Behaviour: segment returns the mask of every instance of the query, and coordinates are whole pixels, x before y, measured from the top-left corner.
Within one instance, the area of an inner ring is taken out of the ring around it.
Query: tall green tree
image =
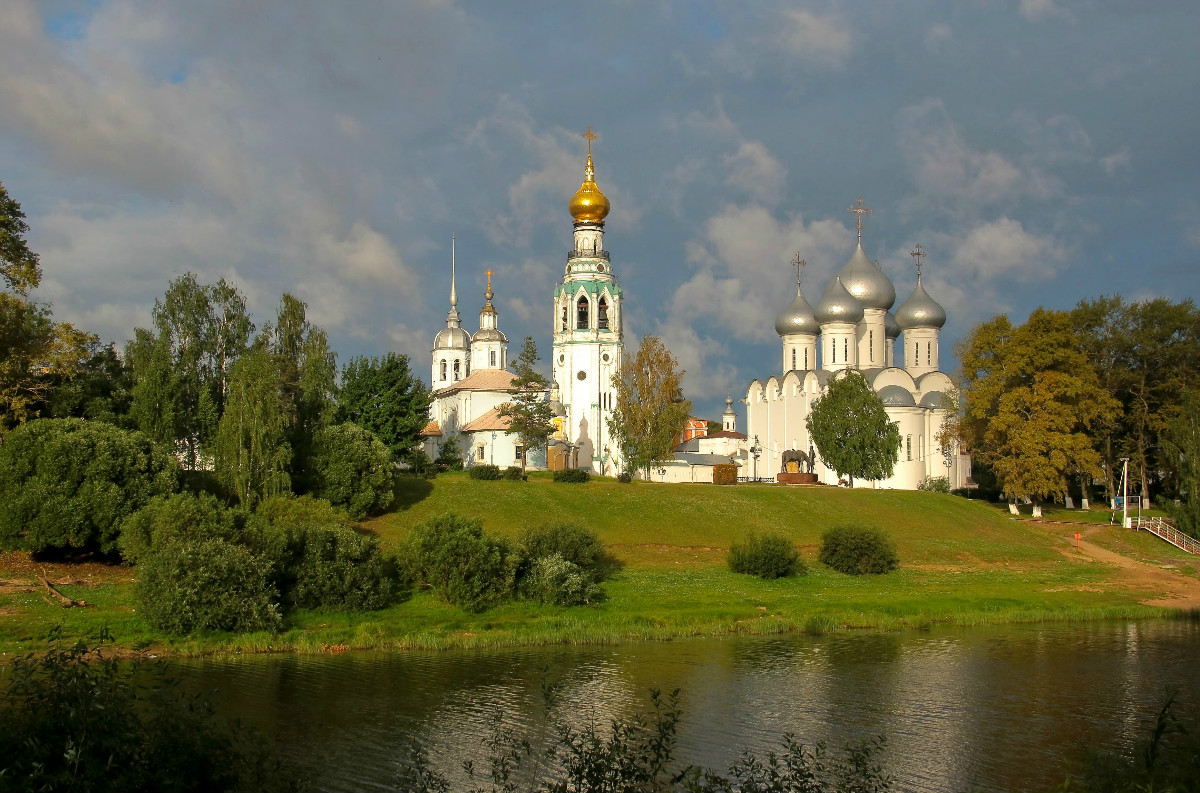
[[[892,475],[899,453],[901,433],[888,416],[883,402],[858,372],[848,371],[830,382],[824,395],[814,401],[806,422],[808,431],[823,461],[841,476],[848,476],[852,485],[855,477],[875,480],[886,479]]]
[[[1037,501],[1067,496],[1070,475],[1102,476],[1101,458],[1095,447],[1097,434],[1117,416],[1121,405],[1106,392],[1085,354],[1081,350],[1070,313],[1037,309],[1025,324],[1014,328],[1003,314],[974,328],[958,349],[962,363],[964,408],[960,426],[961,438],[995,473],[999,483],[1010,499],[1027,498]]]
[[[1170,458],[1179,474],[1179,492],[1181,497],[1179,502],[1164,500],[1163,507],[1176,522],[1180,529],[1193,537],[1200,539],[1200,391],[1188,390],[1182,396],[1182,408],[1180,414],[1168,423],[1162,438],[1165,457]]]
[[[683,398],[682,389],[683,370],[678,368],[678,362],[658,337],[648,335],[643,338],[636,356],[624,358],[619,372],[614,375],[612,383],[615,393],[615,407],[609,423],[609,429],[621,450],[626,465],[636,470],[647,470],[654,463],[670,460],[673,447],[681,435],[691,411],[691,402]]]
[[[325,331],[309,322],[306,315],[307,305],[289,293],[283,293],[272,337],[271,351],[278,371],[278,386],[283,402],[289,443],[292,449],[291,473],[300,492],[306,492],[314,473],[311,469],[314,440],[318,431],[333,421],[336,408],[336,356],[329,348]]]
[[[354,357],[343,368],[338,395],[337,417],[339,422],[351,422],[375,434],[389,449],[394,460],[401,460],[417,443],[420,432],[428,422],[428,412],[432,399],[430,391],[411,369],[408,356],[389,353],[382,358]]]
[[[527,336],[524,340],[522,351],[512,365],[517,377],[512,381],[513,399],[499,407],[498,415],[509,420],[508,433],[517,435],[523,447],[521,458],[523,476],[526,470],[526,461],[531,451],[545,447],[548,439],[554,430],[553,415],[548,399],[548,381],[534,368],[539,357],[534,339]]]
[[[215,445],[216,476],[225,488],[249,508],[263,498],[288,492],[291,485],[289,473],[292,451],[288,441],[288,419],[279,389],[280,376],[276,357],[268,351],[265,339],[260,338],[232,367],[225,410],[220,420]]]
[[[29,249],[25,237],[29,228],[20,204],[10,196],[2,182],[0,182],[0,275],[4,280],[5,287],[23,298],[27,297],[30,291],[40,285],[41,271],[38,254]]]

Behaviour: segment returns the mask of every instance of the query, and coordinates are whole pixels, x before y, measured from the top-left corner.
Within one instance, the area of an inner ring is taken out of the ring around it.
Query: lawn
[[[486,530],[515,538],[526,525],[562,519],[592,527],[623,566],[606,586],[607,600],[596,605],[564,608],[514,601],[481,614],[466,614],[423,591],[378,613],[356,614],[316,611],[293,613],[282,634],[216,634],[174,639],[156,634],[137,616],[131,581],[137,570],[124,567],[54,565],[46,571],[64,593],[96,607],[64,609],[50,603],[36,587],[13,585],[30,577],[30,562],[25,554],[0,555],[0,623],[0,652],[10,655],[43,646],[48,629],[59,624],[65,636],[84,636],[106,626],[124,646],[150,645],[157,652],[321,651],[371,647],[397,649],[651,640],[737,633],[920,629],[936,623],[973,624],[1172,615],[1177,611],[1138,604],[1148,594],[1121,584],[1112,567],[1066,552],[1073,526],[1017,520],[990,505],[935,493],[762,485],[724,487],[641,483],[626,485],[602,479],[585,484],[559,484],[536,474],[527,482],[475,482],[463,475],[444,475],[433,481],[402,477],[393,511],[366,522],[388,549],[398,549],[411,527],[431,516],[449,511],[482,519]],[[815,560],[822,530],[852,520],[885,528],[897,544],[902,568],[885,576],[849,577],[830,570]],[[765,581],[730,573],[724,563],[729,545],[751,531],[783,532],[800,548],[809,573],[792,579]],[[1169,545],[1149,536],[1092,526],[1089,540],[1141,561],[1173,560],[1181,575],[1195,576]]]

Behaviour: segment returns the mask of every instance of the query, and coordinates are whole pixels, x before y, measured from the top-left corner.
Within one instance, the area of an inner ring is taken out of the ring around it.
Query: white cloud
[[[727,156],[724,160],[727,170],[726,184],[737,188],[753,199],[770,204],[776,203],[782,196],[787,176],[787,168],[762,143],[755,141],[747,141],[742,143],[736,153]]]
[[[1020,0],[1019,7],[1019,13],[1028,20],[1035,22],[1055,17],[1068,17],[1068,13],[1053,0]]]
[[[1111,178],[1115,176],[1119,171],[1129,168],[1131,163],[1130,151],[1128,145],[1113,153],[1100,158],[1100,164],[1105,173]]]
[[[924,38],[924,44],[926,48],[932,51],[936,51],[944,41],[948,41],[953,38],[953,32],[950,26],[944,23],[937,23],[930,27],[926,32]]]
[[[806,60],[841,63],[852,51],[852,36],[844,21],[833,15],[818,15],[804,9],[789,8],[781,10],[777,37],[785,51]]]
[[[1065,256],[1065,249],[1048,236],[1040,236],[1026,231],[1021,222],[1007,217],[971,228],[954,248],[952,259],[954,268],[967,277],[985,280],[1013,279],[1022,280],[1046,279]]]

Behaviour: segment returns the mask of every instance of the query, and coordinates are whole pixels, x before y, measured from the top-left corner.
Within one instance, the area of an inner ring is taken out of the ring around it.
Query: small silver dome
[[[861,240],[852,256],[839,273],[844,287],[862,303],[865,308],[884,309],[891,309],[895,302],[896,296],[894,285],[875,262],[869,259],[863,250]]]
[[[796,296],[782,313],[778,315],[775,321],[775,328],[778,335],[783,336],[793,334],[819,334],[819,326],[814,315],[813,309],[797,288]]]
[[[885,316],[885,334],[887,339],[894,340],[898,338],[902,330],[897,322],[894,314],[889,310]]]
[[[896,319],[899,326],[905,330],[912,328],[942,328],[946,321],[946,313],[942,306],[932,299],[924,289],[920,276],[918,276],[917,283],[911,295],[896,311]]]
[[[439,331],[436,335],[434,341],[434,350],[443,349],[459,349],[464,350],[468,348],[471,340],[470,336],[465,330],[460,327],[447,327]]]
[[[916,403],[912,394],[906,389],[897,385],[888,385],[881,389],[878,393],[878,395],[886,407],[915,407]]]
[[[472,342],[484,342],[495,341],[503,343],[507,343],[507,338],[502,332],[494,328],[480,328],[472,337]]]
[[[838,276],[830,283],[821,299],[815,308],[814,315],[818,323],[823,326],[829,323],[839,322],[855,324],[863,319],[864,313],[862,304],[852,295],[846,289]]]
[[[920,406],[925,408],[934,409],[939,409],[944,407],[946,403],[946,399],[943,393],[938,391],[932,391],[925,395],[920,401]]]

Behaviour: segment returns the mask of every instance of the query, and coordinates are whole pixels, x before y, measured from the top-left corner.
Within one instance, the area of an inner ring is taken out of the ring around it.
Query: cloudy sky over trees
[[[430,342],[447,312],[449,236],[457,233],[460,309],[473,330],[489,266],[494,272],[501,327],[514,342],[528,334],[549,347],[551,293],[571,243],[567,201],[582,178],[585,127],[595,128],[597,180],[613,202],[606,243],[626,293],[626,330],[660,334],[688,372],[685,389],[701,413],[716,415],[727,390],[739,397],[750,379],[776,372],[779,355],[771,320],[791,298],[793,253],[807,259],[806,290],[812,302],[855,245],[854,216],[845,210],[860,194],[871,209],[863,241],[905,298],[916,277],[908,251],[919,241],[928,252],[926,284],[950,315],[944,339],[952,344],[980,320],[1007,310],[1018,324],[1039,304],[1062,309],[1100,293],[1179,298],[1200,296],[1200,47],[1200,6],[1193,2],[990,0],[951,3],[606,1],[583,3],[84,0],[4,0],[0,22],[0,179],[26,210],[46,276],[35,297],[53,302],[55,315],[124,345],[172,278],[191,269],[203,283],[233,277],[262,321],[286,288],[306,301],[342,356],[402,351],[425,373]]]

